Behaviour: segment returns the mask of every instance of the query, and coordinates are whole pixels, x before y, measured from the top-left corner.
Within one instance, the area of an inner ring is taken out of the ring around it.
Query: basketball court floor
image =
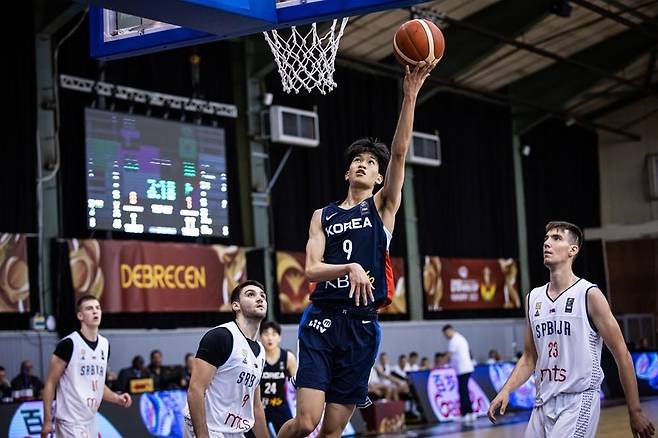
[[[530,410],[505,414],[495,426],[486,417],[482,417],[472,426],[467,426],[460,423],[448,423],[425,428],[413,428],[408,430],[406,434],[401,436],[422,438],[439,436],[443,438],[510,438],[523,437],[524,432],[530,416]],[[631,437],[627,409],[625,404],[608,405],[608,407],[603,407],[597,432],[597,438],[618,438]],[[658,422],[658,398],[652,398],[643,400],[642,405],[647,417],[655,423]],[[392,437],[390,434],[385,436]]]

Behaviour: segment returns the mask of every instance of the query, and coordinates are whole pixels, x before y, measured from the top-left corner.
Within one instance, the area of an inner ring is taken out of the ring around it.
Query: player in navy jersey
[[[266,420],[269,428],[277,433],[286,421],[293,417],[287,399],[286,383],[291,376],[295,375],[297,367],[296,359],[291,352],[279,347],[281,340],[281,327],[275,321],[266,321],[260,325],[260,337],[266,353],[266,361],[260,383],[261,393],[261,398],[265,411]]]
[[[346,151],[346,170],[344,178],[349,184],[347,196],[342,200],[315,211],[311,220],[306,251],[306,276],[317,285],[299,324],[299,367],[296,375],[297,397],[297,415],[280,429],[279,437],[305,437],[315,429],[324,414],[320,436],[339,437],[346,426],[356,406],[367,406],[368,377],[375,360],[381,337],[377,316],[377,309],[390,303],[394,287],[388,249],[401,199],[406,154],[411,140],[417,93],[436,64],[421,64],[411,71],[407,66],[403,86],[404,96],[398,124],[392,141],[390,154],[386,145],[370,139],[358,139]],[[380,184],[382,189],[373,194]]]

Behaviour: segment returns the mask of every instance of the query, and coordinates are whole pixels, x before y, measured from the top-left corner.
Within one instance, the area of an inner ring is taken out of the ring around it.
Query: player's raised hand
[[[372,291],[372,286],[367,274],[360,264],[356,263],[351,263],[349,266],[349,274],[348,274],[350,285],[349,299],[350,298],[354,297],[355,305],[359,306],[362,302],[364,306],[367,305],[369,297],[371,302],[374,302],[374,297]]]
[[[505,411],[509,402],[509,395],[506,390],[501,390],[490,404],[488,412],[488,417],[491,422],[495,424],[496,420],[496,412],[498,411],[502,417],[505,413]]]
[[[436,60],[432,63],[427,63],[423,61],[420,62],[411,70],[409,66],[405,66],[405,76],[403,85],[403,89],[405,96],[416,97],[425,80],[429,77],[431,72],[439,62]]]
[[[45,421],[41,429],[41,438],[48,438],[53,435],[54,431],[53,425],[51,421]]]
[[[646,417],[642,411],[636,411],[630,413],[630,423],[632,432],[634,437],[644,438],[648,438],[654,436],[655,430],[653,425],[650,420]]]

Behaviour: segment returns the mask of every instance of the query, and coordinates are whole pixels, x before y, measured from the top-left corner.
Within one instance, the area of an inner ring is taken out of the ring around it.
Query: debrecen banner
[[[76,297],[85,294],[91,294],[100,299],[103,310],[108,313],[131,312],[154,312],[231,311],[229,293],[240,282],[247,279],[245,250],[235,246],[205,245],[178,243],[157,243],[151,242],[84,239],[86,240],[70,239],[68,243],[72,282]]]
[[[423,268],[423,283],[426,309],[429,313],[444,310],[501,309],[517,309],[521,307],[521,302],[517,284],[518,269],[515,259],[462,259],[431,256],[426,256]]]
[[[27,258],[27,250],[26,235],[22,234],[0,233],[0,313],[5,312],[25,313],[30,311],[30,301],[29,296],[30,292],[28,263]]]
[[[309,303],[310,295],[316,285],[308,280],[305,275],[305,252],[296,252],[276,251],[276,265],[278,294],[281,314],[301,314]],[[404,261],[402,257],[391,257],[391,266],[393,271],[394,285],[394,294],[390,305],[382,309],[380,313],[395,314],[407,314],[407,306],[405,280]]]

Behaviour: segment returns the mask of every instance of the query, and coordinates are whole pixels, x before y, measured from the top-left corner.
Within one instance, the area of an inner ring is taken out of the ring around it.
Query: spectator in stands
[[[444,368],[448,366],[449,364],[449,356],[447,353],[443,352],[437,352],[434,357],[434,362],[433,369],[440,368]]]
[[[419,368],[421,370],[430,370],[430,366],[429,359],[428,357],[422,357]]]
[[[374,366],[371,370],[368,383],[368,395],[371,399],[376,400],[382,399],[383,401],[390,400],[398,400],[398,395],[395,387],[391,385],[388,385],[379,378]]]
[[[162,380],[162,373],[163,369],[162,364],[162,354],[160,350],[153,350],[150,354],[150,363],[148,366],[148,371],[150,376],[153,380],[155,390],[161,390],[164,382]]]
[[[144,360],[142,356],[138,355],[133,358],[131,367],[121,369],[119,373],[117,385],[117,390],[124,392],[129,392],[129,388],[130,380],[135,379],[147,378],[149,375],[148,371],[144,367]]]
[[[397,377],[393,375],[391,366],[388,361],[388,353],[382,352],[379,357],[379,361],[374,366],[376,372],[379,378],[379,381],[388,385],[394,386],[398,395],[409,393],[409,386],[406,380]]]
[[[501,357],[497,350],[493,349],[491,349],[488,354],[488,358],[486,362],[488,364],[493,364],[501,361]]]
[[[185,365],[183,371],[183,376],[181,384],[182,388],[187,388],[189,385],[189,381],[190,381],[194,363],[194,353],[187,353],[184,359]]]
[[[442,330],[444,335],[448,340],[448,347],[451,363],[457,375],[460,400],[460,411],[462,415],[462,421],[468,424],[472,424],[477,417],[473,412],[472,407],[472,403],[469,396],[468,386],[468,382],[474,369],[471,357],[469,344],[465,337],[459,333],[450,325],[445,325]]]
[[[403,354],[399,356],[397,365],[392,369],[392,374],[402,379],[406,379],[407,375],[405,369],[407,365],[407,356]]]
[[[412,371],[417,371],[419,370],[418,359],[418,353],[414,351],[409,354],[409,359],[407,365],[404,370],[407,372]]]
[[[2,399],[2,402],[11,402],[11,386],[6,376],[6,371],[4,367],[0,366],[0,399]]]
[[[30,360],[26,360],[21,363],[20,373],[11,381],[11,387],[12,391],[19,391],[19,396],[13,398],[30,399],[40,398],[43,387],[43,382],[37,377],[32,374],[33,365]]]

